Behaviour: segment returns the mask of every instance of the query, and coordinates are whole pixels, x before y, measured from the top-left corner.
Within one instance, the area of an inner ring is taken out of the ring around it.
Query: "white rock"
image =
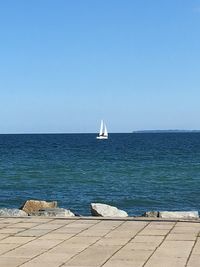
[[[159,214],[159,218],[169,219],[173,218],[171,219],[198,219],[199,217],[198,211],[160,211]]]
[[[116,207],[105,204],[97,203],[91,203],[91,212],[93,216],[110,217],[127,217],[128,215],[125,211],[117,209]]]
[[[11,209],[4,208],[0,209],[0,216],[7,217],[21,217],[28,216],[28,214],[26,212],[19,209]]]

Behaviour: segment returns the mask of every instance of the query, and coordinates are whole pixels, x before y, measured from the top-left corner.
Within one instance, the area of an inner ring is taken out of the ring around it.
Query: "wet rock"
[[[84,217],[80,214],[75,212],[74,215],[74,216],[79,217]]]
[[[199,217],[198,211],[160,211],[159,214],[159,218],[170,219],[198,219]]]
[[[74,213],[73,213],[69,210],[62,208],[49,208],[45,209],[42,209],[38,211],[30,213],[29,215],[32,216],[36,216],[53,217],[71,217],[75,216]]]
[[[28,214],[26,212],[19,209],[12,209],[2,208],[4,209],[0,209],[0,216],[5,217],[21,217],[28,216]]]
[[[121,210],[120,210],[117,208],[116,207],[105,204],[97,203],[91,203],[91,212],[93,216],[110,217],[127,217],[128,215],[125,211]]]
[[[159,216],[159,212],[157,211],[150,211],[146,212],[141,216],[146,217],[157,218]]]
[[[29,200],[25,202],[21,208],[24,211],[28,214],[32,213],[33,212],[39,211],[41,209],[51,208],[55,208],[57,207],[57,203],[56,201],[50,202],[35,200]]]

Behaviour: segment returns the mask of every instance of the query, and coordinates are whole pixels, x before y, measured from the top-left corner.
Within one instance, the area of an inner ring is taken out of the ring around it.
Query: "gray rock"
[[[25,212],[19,209],[11,209],[4,208],[0,209],[0,216],[7,217],[22,217],[27,216],[29,215]]]
[[[128,215],[125,211],[117,209],[117,208],[106,204],[96,203],[91,203],[91,212],[93,216],[110,217],[127,217]]]
[[[171,219],[198,219],[199,217],[198,211],[160,211],[159,214],[159,218],[169,219],[173,218]]]
[[[71,217],[75,216],[71,211],[63,208],[49,208],[45,209],[42,209],[38,211],[30,213],[29,215],[32,216],[36,216],[53,217]]]
[[[157,211],[147,211],[149,212],[145,212],[142,216],[146,217],[157,218],[159,214],[159,212]]]
[[[29,200],[25,202],[21,208],[24,211],[29,214],[33,212],[39,211],[41,209],[52,208],[56,208],[57,206],[57,202],[55,201],[50,202],[35,200]]]

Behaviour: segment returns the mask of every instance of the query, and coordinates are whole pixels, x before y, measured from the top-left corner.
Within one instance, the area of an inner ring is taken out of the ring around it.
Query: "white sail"
[[[108,133],[106,125],[104,123],[104,136],[108,136]]]
[[[99,136],[103,135],[103,120],[101,120],[101,124],[100,129]]]

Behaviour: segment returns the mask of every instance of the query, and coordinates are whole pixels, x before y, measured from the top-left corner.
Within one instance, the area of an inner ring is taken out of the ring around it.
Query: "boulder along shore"
[[[49,202],[42,200],[26,200],[23,204],[19,209],[15,208],[4,208],[0,209],[0,217],[19,217],[32,216],[55,217],[59,217],[64,218],[66,217],[83,216],[78,214],[74,213],[69,209],[58,207],[57,201],[53,201]],[[148,211],[138,217],[158,218],[165,219],[181,219],[186,220],[190,219],[194,220],[195,219],[199,219],[199,215],[198,211]],[[100,217],[122,218],[129,217],[126,211],[121,210],[116,207],[107,204],[101,203],[91,203],[90,206],[91,216]]]

